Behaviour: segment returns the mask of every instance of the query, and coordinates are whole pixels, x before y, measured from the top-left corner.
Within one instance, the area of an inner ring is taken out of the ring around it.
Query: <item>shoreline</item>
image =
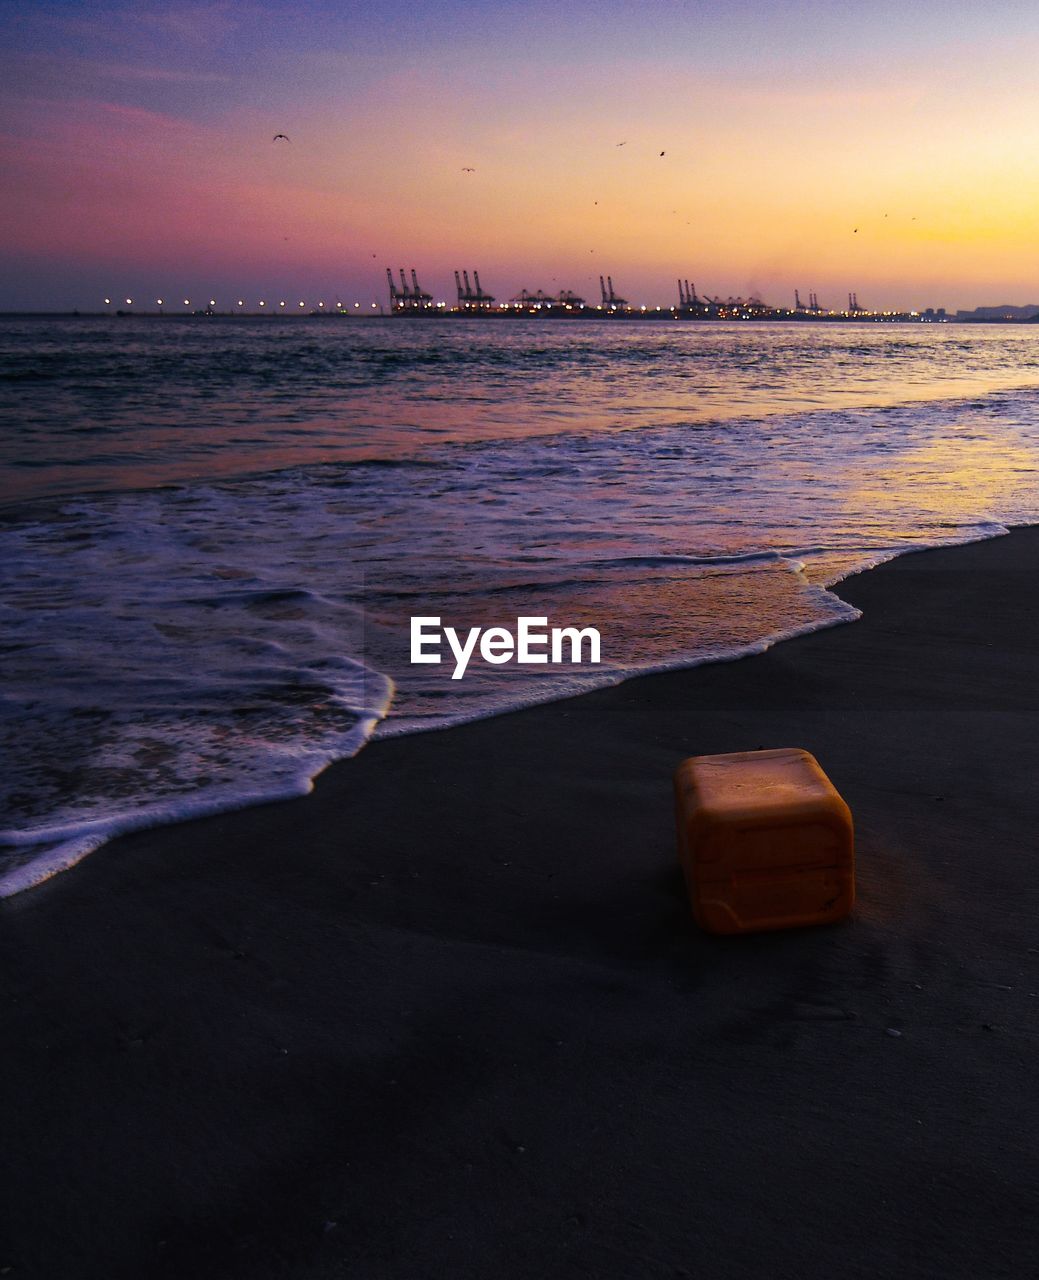
[[[778,644],[860,620],[862,612],[842,600],[838,589],[842,583],[900,556],[1007,536],[1010,528],[996,524],[957,537],[945,543],[910,546],[904,550],[887,549],[835,580],[816,583],[814,587],[835,599],[847,612],[819,618],[796,627],[767,633],[731,651],[677,658],[621,674],[604,672],[599,682],[589,680],[586,688],[551,692],[495,710],[481,709],[430,725],[400,724],[390,713],[376,719],[354,754],[336,757],[307,779],[305,771],[284,788],[229,802],[209,796],[196,802],[189,812],[174,816],[151,813],[146,808],[115,819],[97,819],[61,836],[50,831],[50,843],[58,842],[57,847],[0,872],[0,903],[62,874],[124,835],[153,831],[208,817],[234,814],[263,805],[307,797],[328,770],[353,759],[376,741],[439,732],[579,698],[598,689],[613,688],[652,675],[689,671],[701,666],[739,661],[765,653]],[[769,552],[715,558],[720,565],[754,559],[785,560],[795,568],[800,564],[797,555]],[[31,850],[36,842],[20,837],[2,848]],[[377,672],[378,676],[393,683],[393,678]],[[0,505],[0,525],[4,516]]]
[[[719,316],[691,314],[676,306],[636,308],[616,312],[588,303],[580,312],[570,311],[559,304],[560,310],[531,309],[510,304],[508,310],[435,307],[425,311],[328,309],[321,311],[245,311],[171,312],[152,310],[86,310],[0,311],[0,319],[138,319],[183,321],[242,320],[322,320],[331,319],[361,321],[383,320],[434,321],[449,319],[483,323],[489,320],[541,320],[630,322],[671,321],[701,325],[745,325],[749,323],[944,325],[1025,325],[1038,323],[1039,317],[991,316],[983,317],[929,316],[922,313],[865,311],[856,314],[837,311],[815,315],[776,307],[776,314]]]
[[[8,999],[0,1077],[11,1108],[1,1262],[17,1275],[154,1275],[218,1277],[638,1275],[991,1277],[1026,1275],[1036,1254],[1033,1073],[1039,983],[1032,797],[1039,760],[1039,615],[1031,604],[1039,571],[1039,526],[996,538],[904,554],[841,582],[836,593],[864,615],[852,626],[815,630],[753,657],[654,674],[440,731],[380,738],[320,775],[310,796],[118,837],[76,867],[0,906]],[[857,827],[859,904],[848,925],[728,940],[699,935],[689,915],[674,849],[669,778],[685,755],[796,745],[812,751],[851,806]]]

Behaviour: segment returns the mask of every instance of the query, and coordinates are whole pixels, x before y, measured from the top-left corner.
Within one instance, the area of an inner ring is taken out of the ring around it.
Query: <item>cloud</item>
[[[233,77],[221,73],[163,67],[138,66],[124,63],[118,64],[94,62],[86,60],[78,60],[78,64],[85,73],[104,79],[132,80],[144,82],[163,83],[230,83]]]
[[[156,31],[161,35],[171,35],[186,43],[209,45],[236,29],[244,16],[245,5],[233,5],[227,0],[216,0],[218,2],[183,5],[165,5],[153,8],[133,8],[129,12],[142,28]]]
[[[213,0],[209,3],[175,4],[156,6],[132,4],[93,8],[89,13],[76,15],[40,12],[21,14],[22,25],[44,29],[80,40],[96,40],[107,45],[132,43],[142,36],[153,37],[162,45],[171,37],[190,46],[209,46],[226,36],[248,18],[249,5],[232,4],[227,0]]]

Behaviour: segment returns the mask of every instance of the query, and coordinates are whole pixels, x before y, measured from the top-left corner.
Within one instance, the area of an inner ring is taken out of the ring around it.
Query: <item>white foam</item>
[[[23,852],[27,858],[0,874],[0,898],[10,897],[70,868],[117,836],[153,827],[167,825],[309,794],[313,789],[314,781],[333,761],[351,757],[365,744],[378,720],[374,717],[359,721],[355,733],[341,742],[334,754],[311,756],[295,776],[284,776],[281,781],[273,770],[260,790],[251,790],[241,785],[210,789],[193,796],[152,804],[141,804],[130,810],[110,814],[100,819],[37,827],[29,831],[0,831],[0,847]]]
[[[928,403],[871,410],[790,414],[717,423],[445,447],[427,452],[420,465],[305,467],[233,482],[70,500],[47,516],[17,518],[0,530],[0,623],[3,627],[5,764],[0,781],[6,791],[0,895],[16,892],[72,864],[117,833],[305,792],[328,762],[354,754],[373,731],[390,735],[452,725],[559,698],[636,675],[746,656],[787,638],[855,619],[857,612],[829,589],[847,576],[909,550],[996,536],[1039,515],[1039,404],[1034,394],[1009,392],[981,404]],[[492,668],[473,663],[464,681],[409,663],[408,621],[415,614],[440,614],[448,625],[508,624],[523,614],[601,627],[605,660],[602,668]]]

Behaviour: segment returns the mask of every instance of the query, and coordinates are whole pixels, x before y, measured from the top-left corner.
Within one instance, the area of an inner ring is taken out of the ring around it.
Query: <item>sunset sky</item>
[[[910,307],[1039,302],[1039,7],[1029,3],[809,3],[802,1],[431,3],[135,3],[45,2],[0,7],[0,130],[2,137],[0,308],[97,308],[104,296],[386,301],[384,268],[413,267],[436,298],[452,299],[454,268],[479,268],[483,284],[503,300],[522,287],[596,295],[600,270],[635,304],[673,303],[679,274],[709,294],[756,294],[780,306],[814,289],[824,305],[843,305],[851,289],[866,306]]]

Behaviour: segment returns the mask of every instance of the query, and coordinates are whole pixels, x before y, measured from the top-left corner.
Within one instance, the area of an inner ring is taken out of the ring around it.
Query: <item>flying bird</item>
[[[617,147],[621,147],[625,145],[627,145],[627,140],[626,140],[616,143],[615,146]]]
[[[462,172],[470,173],[474,173],[476,171],[475,168],[469,167],[463,167]]]
[[[659,153],[660,157],[662,157],[666,154],[663,150]]]
[[[858,228],[856,228],[853,230],[853,234],[857,234],[858,232]]]
[[[291,139],[283,133],[279,133],[273,136],[272,142],[273,141],[283,140],[290,143]]]

